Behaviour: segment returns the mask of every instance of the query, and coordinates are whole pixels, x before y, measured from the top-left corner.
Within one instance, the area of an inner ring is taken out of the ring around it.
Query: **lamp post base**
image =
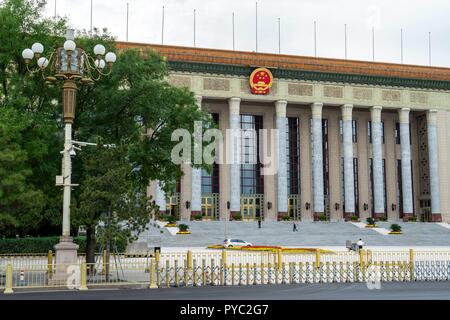
[[[55,247],[56,258],[54,272],[49,278],[49,284],[57,286],[66,286],[72,289],[76,289],[79,284],[80,267],[78,263],[77,251],[80,247],[74,243],[72,237],[68,236],[61,236],[60,241]]]

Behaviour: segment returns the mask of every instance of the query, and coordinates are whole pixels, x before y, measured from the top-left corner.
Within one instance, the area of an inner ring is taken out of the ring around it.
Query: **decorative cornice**
[[[335,83],[358,84],[395,87],[415,88],[439,90],[450,90],[450,81],[405,78],[382,76],[337,73],[313,71],[286,69],[270,69],[276,79],[283,79],[309,81],[330,82]],[[211,63],[206,63],[168,60],[168,64],[170,69],[174,71],[208,74],[226,75],[243,76],[248,77],[254,68],[245,66]]]

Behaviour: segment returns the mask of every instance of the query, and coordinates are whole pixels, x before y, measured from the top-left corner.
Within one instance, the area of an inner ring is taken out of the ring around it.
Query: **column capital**
[[[381,114],[382,106],[374,106],[370,109],[371,111],[371,121],[374,122],[381,122]]]
[[[352,120],[352,114],[353,104],[345,104],[341,106],[342,114],[342,118],[344,121],[348,120]]]
[[[312,116],[314,118],[322,118],[322,113],[323,103],[319,102],[315,102],[311,104]]]
[[[430,124],[435,125],[437,122],[437,116],[438,110],[436,109],[431,109],[427,111],[426,114],[428,124]]]
[[[279,100],[275,101],[276,112],[276,116],[279,117],[286,117],[286,114],[287,100]]]
[[[400,108],[402,109],[398,109],[400,123],[409,123],[409,116],[410,108]]]
[[[240,106],[241,98],[237,97],[233,97],[228,99],[230,110],[230,114],[239,115],[240,111]]]

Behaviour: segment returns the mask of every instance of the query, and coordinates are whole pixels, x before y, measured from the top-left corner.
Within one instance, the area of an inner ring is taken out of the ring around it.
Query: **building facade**
[[[184,164],[184,175],[172,193],[164,194],[157,181],[152,181],[147,191],[155,200],[162,213],[175,215],[182,220],[189,220],[200,213],[205,219],[224,220],[239,216],[246,220],[260,219],[275,221],[285,216],[304,221],[323,219],[341,221],[357,217],[363,221],[368,217],[383,218],[392,221],[416,217],[417,221],[431,222],[450,221],[450,69],[431,67],[233,51],[127,43],[118,43],[120,48],[151,48],[165,56],[171,69],[168,81],[175,86],[186,87],[195,93],[199,108],[211,113],[220,130],[224,132],[228,129],[278,129],[278,172],[271,175],[262,174],[264,165],[260,161],[250,164],[214,164],[211,174]],[[261,67],[268,69],[273,76],[270,90],[264,94],[256,93],[249,80],[254,70]],[[261,147],[260,137],[256,135],[234,142],[239,157],[253,157]]]

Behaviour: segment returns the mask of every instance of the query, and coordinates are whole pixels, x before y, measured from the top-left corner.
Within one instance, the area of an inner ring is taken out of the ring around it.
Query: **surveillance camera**
[[[75,157],[76,155],[76,153],[74,149],[71,149],[70,154],[71,157]]]

